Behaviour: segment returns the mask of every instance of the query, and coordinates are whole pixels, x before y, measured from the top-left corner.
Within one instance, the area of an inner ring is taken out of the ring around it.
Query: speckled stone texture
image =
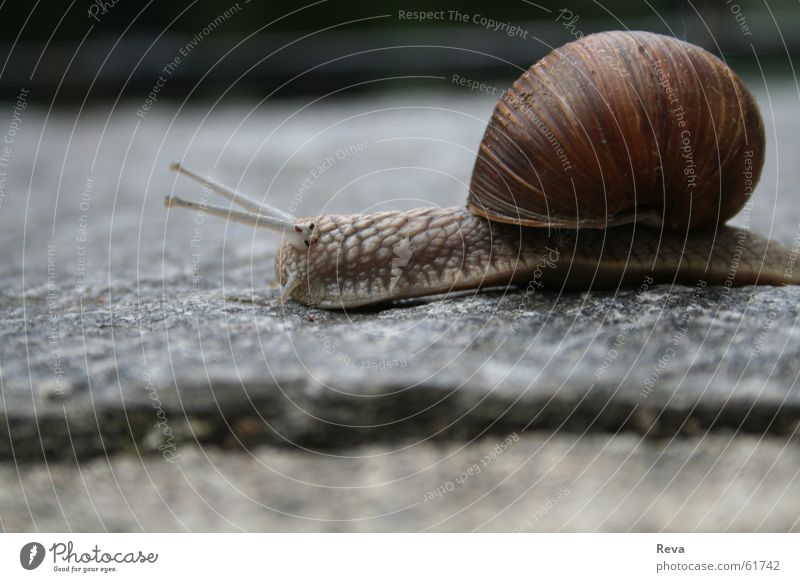
[[[264,530],[315,531],[624,530],[800,531],[798,440],[800,351],[800,288],[645,285],[613,292],[559,294],[536,289],[472,293],[363,311],[326,312],[280,301],[271,285],[276,236],[161,205],[166,194],[211,201],[198,185],[168,173],[169,160],[183,160],[299,216],[457,204],[464,199],[474,152],[494,103],[453,93],[365,97],[314,106],[297,115],[301,102],[275,102],[251,112],[243,103],[224,103],[212,111],[160,104],[141,120],[135,103],[51,112],[33,106],[25,112],[13,149],[2,205],[0,281],[0,528],[7,530]],[[793,203],[800,174],[796,159],[800,117],[789,86],[772,88],[767,132],[776,139],[753,204],[734,221],[792,246],[800,224],[800,207]]]

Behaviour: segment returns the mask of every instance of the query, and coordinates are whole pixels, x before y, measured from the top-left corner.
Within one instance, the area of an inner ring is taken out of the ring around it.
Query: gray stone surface
[[[168,464],[159,457],[122,455],[83,462],[40,465],[17,472],[13,465],[0,465],[0,513],[6,530],[111,531],[655,531],[800,531],[800,510],[798,506],[800,453],[796,439],[762,438],[720,431],[696,437],[654,440],[633,435],[512,433],[510,445],[492,458],[491,453],[505,437],[479,439],[471,444],[398,442],[392,445],[366,445],[324,455],[266,446],[235,454],[212,447],[183,446],[179,463]]]
[[[495,291],[350,313],[323,312],[279,301],[270,286],[276,237],[180,211],[167,213],[160,201],[170,192],[200,199],[200,188],[167,172],[168,161],[181,158],[299,215],[460,203],[491,101],[447,93],[363,98],[302,108],[304,103],[279,103],[250,112],[243,104],[224,104],[212,111],[161,104],[141,120],[136,105],[50,113],[32,106],[15,141],[1,205],[0,346],[0,517],[4,529],[247,529],[328,530],[513,529],[565,485],[572,494],[533,529],[797,530],[797,458],[800,288],[702,288],[661,286],[608,293]],[[791,245],[798,231],[800,208],[793,201],[800,168],[793,162],[800,120],[790,87],[774,87],[765,117],[775,144],[754,203],[736,221]],[[440,499],[405,509],[479,460],[504,436],[523,435],[502,457],[506,478],[482,475]],[[548,459],[562,459],[558,472],[525,460],[537,450]],[[358,154],[346,153],[361,141],[367,144]]]
[[[87,297],[58,320],[78,333],[58,341],[64,373],[53,376],[53,346],[47,338],[47,317],[20,319],[4,340],[6,353],[26,355],[4,363],[4,406],[13,437],[0,451],[4,458],[87,456],[140,448],[164,432],[164,441],[199,442],[295,443],[317,449],[389,439],[470,438],[483,432],[543,428],[576,431],[636,430],[656,436],[703,431],[716,425],[751,432],[793,433],[800,414],[798,333],[793,324],[800,308],[800,289],[743,289],[724,294],[721,289],[707,289],[694,301],[691,288],[658,287],[646,293],[539,295],[525,301],[525,312],[517,318],[520,292],[505,296],[500,292],[358,314],[326,313],[295,305],[280,306],[275,298],[206,291],[194,295],[173,290],[153,298],[140,291],[137,301],[109,308]]]

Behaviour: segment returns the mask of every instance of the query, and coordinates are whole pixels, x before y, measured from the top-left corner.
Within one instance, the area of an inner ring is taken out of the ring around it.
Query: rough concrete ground
[[[728,430],[696,437],[647,441],[636,435],[526,433],[493,458],[491,452],[503,438],[484,438],[467,445],[463,443],[368,445],[322,454],[265,446],[247,450],[222,450],[218,447],[183,446],[180,461],[170,465],[157,456],[115,455],[77,464],[72,461],[16,469],[11,463],[0,468],[3,527],[7,530],[140,531],[746,531],[799,531],[800,523],[798,472],[800,457],[796,440],[735,434]]]
[[[280,303],[269,285],[276,237],[180,211],[167,213],[160,201],[170,192],[201,199],[202,188],[166,172],[169,160],[183,159],[299,215],[460,203],[492,101],[435,93],[394,97],[376,96],[311,106],[287,101],[252,111],[238,102],[211,111],[161,104],[141,120],[135,103],[83,111],[28,109],[15,142],[2,204],[4,257],[0,267],[0,490],[0,525],[6,530],[424,530],[798,530],[797,430],[800,413],[797,315],[800,293],[796,288],[701,288],[661,286],[615,293],[489,292],[352,313],[331,313]],[[793,201],[800,168],[794,163],[800,118],[791,87],[771,89],[772,113],[765,113],[772,145],[757,198],[736,221],[791,245],[798,231],[800,209]],[[513,443],[490,455],[511,434]]]

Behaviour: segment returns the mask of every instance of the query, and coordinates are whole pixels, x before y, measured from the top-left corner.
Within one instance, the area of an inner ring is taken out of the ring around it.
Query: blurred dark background
[[[770,75],[791,74],[793,55],[800,53],[800,3],[796,0],[633,0],[611,0],[600,3],[591,0],[478,2],[410,1],[355,2],[342,0],[260,2],[256,0],[180,1],[85,0],[4,2],[0,6],[3,28],[0,49],[3,65],[0,81],[4,99],[13,99],[21,87],[29,88],[37,100],[62,102],[147,96],[166,66],[181,57],[159,90],[158,100],[253,95],[277,97],[302,93],[320,94],[347,88],[347,92],[391,87],[393,78],[460,73],[484,79],[514,77],[515,67],[527,67],[551,48],[573,39],[573,34],[616,28],[646,29],[690,40],[725,58],[738,72]],[[423,21],[400,16],[400,11],[439,11],[439,19]],[[515,35],[480,24],[483,17],[517,27]],[[451,10],[467,15],[468,23],[453,17]]]

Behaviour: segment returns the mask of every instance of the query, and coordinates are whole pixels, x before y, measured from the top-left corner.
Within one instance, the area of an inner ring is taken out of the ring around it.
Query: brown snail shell
[[[695,228],[723,223],[743,207],[761,172],[766,147],[763,124],[756,102],[737,75],[718,58],[699,47],[677,39],[648,32],[613,31],[589,35],[551,52],[525,72],[499,100],[482,140],[473,172],[468,203],[474,213],[493,220],[531,226],[586,227],[598,228],[637,221],[674,228]]]

